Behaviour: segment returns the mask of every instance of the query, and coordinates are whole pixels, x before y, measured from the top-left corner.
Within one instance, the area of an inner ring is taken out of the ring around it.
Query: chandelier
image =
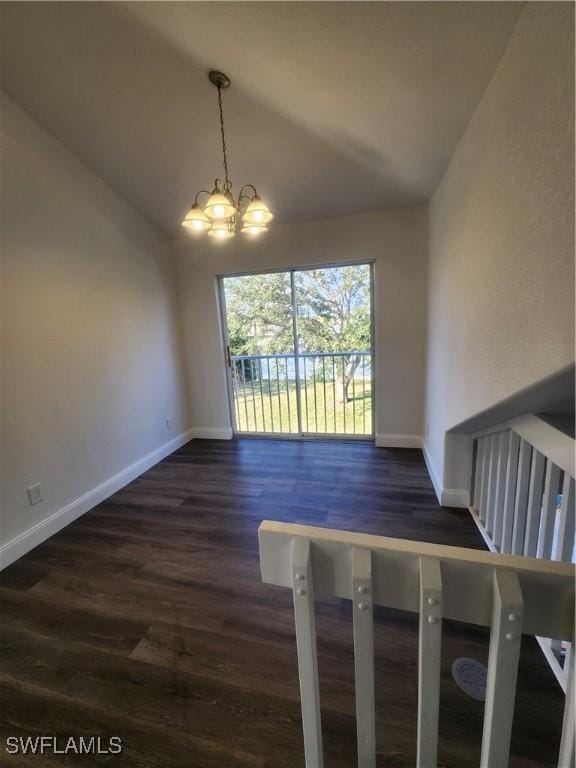
[[[230,79],[221,72],[212,69],[208,74],[210,82],[217,88],[224,173],[224,181],[216,178],[212,192],[203,189],[197,193],[191,207],[182,222],[182,226],[198,233],[206,232],[209,236],[222,240],[234,237],[239,226],[241,232],[253,236],[257,236],[266,231],[273,216],[265,202],[258,195],[256,189],[252,184],[246,184],[240,189],[237,200],[234,199],[229,175],[222,103],[222,90],[230,87]],[[199,200],[202,195],[206,195],[205,203],[201,206]]]

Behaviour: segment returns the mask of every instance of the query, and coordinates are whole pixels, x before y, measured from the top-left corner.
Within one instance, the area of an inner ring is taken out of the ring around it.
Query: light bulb
[[[234,226],[234,222],[226,220],[216,220],[208,232],[208,236],[221,240],[233,238],[235,233]]]
[[[195,232],[206,231],[210,229],[211,224],[209,219],[196,202],[190,209],[182,222],[182,226]]]
[[[213,220],[217,219],[219,220],[232,217],[236,213],[236,209],[232,197],[230,193],[224,193],[214,189],[208,201],[204,210],[205,213],[208,218]]]
[[[248,235],[252,237],[259,237],[262,232],[268,231],[268,227],[263,224],[244,224],[241,230],[241,232]]]
[[[247,226],[256,225],[263,225],[268,223],[273,219],[273,215],[264,201],[255,194],[251,201],[242,215],[243,224]]]

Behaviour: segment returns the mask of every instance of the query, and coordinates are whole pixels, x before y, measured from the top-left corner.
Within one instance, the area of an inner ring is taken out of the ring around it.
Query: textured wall
[[[57,512],[186,429],[183,378],[175,309],[174,271],[167,244],[157,231],[7,97],[2,103],[2,246],[3,268],[2,299],[2,541],[7,542]],[[45,501],[29,507],[26,488],[40,482]],[[167,429],[166,417],[173,419],[172,429]]]
[[[275,269],[294,266],[306,266],[375,259],[376,429],[376,433],[386,435],[422,435],[426,296],[426,208],[419,206],[391,210],[381,213],[337,218],[311,223],[275,226],[259,241],[237,237],[233,242],[217,243],[208,238],[200,240],[189,238],[175,244],[180,266],[181,301],[184,314],[186,352],[188,356],[194,426],[206,429],[229,429],[230,421],[226,390],[215,275],[244,271]]]
[[[426,413],[428,452],[440,481],[446,488],[457,488],[467,464],[458,445],[445,463],[445,431],[572,364],[574,357],[574,70],[573,6],[568,3],[527,3],[501,62],[467,129],[430,204],[429,311]]]

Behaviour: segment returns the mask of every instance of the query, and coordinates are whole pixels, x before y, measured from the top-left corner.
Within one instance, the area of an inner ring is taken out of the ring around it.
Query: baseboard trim
[[[473,520],[481,535],[488,549],[493,553],[497,553],[498,551],[491,538],[485,529],[483,524],[479,518],[477,511],[474,507],[470,506],[468,508]]]
[[[441,506],[461,508],[469,508],[470,504],[470,492],[466,489],[449,489],[443,488],[434,465],[428,448],[425,442],[423,442],[422,449],[425,462],[438,501]]]
[[[418,435],[381,434],[375,434],[375,443],[376,447],[391,448],[422,448],[422,437]]]
[[[563,692],[565,694],[567,693],[568,681],[568,656],[566,656],[563,667],[560,665],[552,648],[552,643],[551,639],[537,636],[536,639]],[[573,646],[568,646],[573,650],[569,651],[567,649],[566,653],[574,652]]]
[[[219,428],[198,427],[192,428],[192,432],[195,438],[200,439],[232,440],[233,436],[233,432],[232,428]]]
[[[440,502],[442,506],[461,508],[468,508],[470,503],[470,494],[468,490],[464,489],[445,489],[441,489]]]
[[[428,472],[431,481],[439,504],[441,504],[442,492],[442,488],[439,479],[426,443],[424,441],[423,444],[422,449],[425,462]]]
[[[5,568],[76,519],[112,495],[163,459],[193,439],[193,430],[187,430],[122,470],[118,473],[59,510],[53,513],[47,518],[14,538],[0,547],[0,570]]]

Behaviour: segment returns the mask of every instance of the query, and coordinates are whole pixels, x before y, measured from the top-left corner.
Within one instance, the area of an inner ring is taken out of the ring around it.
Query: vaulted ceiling
[[[232,88],[223,94],[232,179],[236,190],[242,183],[253,182],[281,220],[314,219],[420,201],[430,197],[500,59],[523,5],[514,2],[6,2],[2,4],[2,88],[110,185],[170,236],[179,235],[179,222],[197,189],[208,187],[221,171],[216,94],[205,75],[209,68],[222,69],[232,78]]]

